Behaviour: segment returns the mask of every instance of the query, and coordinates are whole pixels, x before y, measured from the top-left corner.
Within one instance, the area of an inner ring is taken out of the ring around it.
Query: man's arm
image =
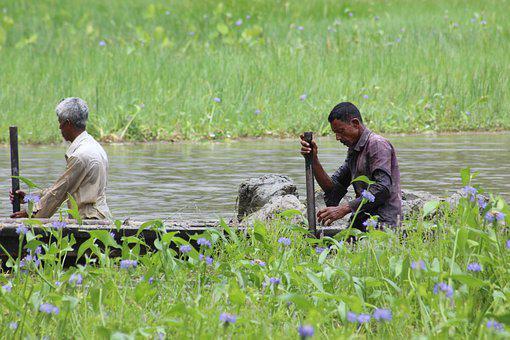
[[[86,174],[86,170],[84,164],[77,158],[71,157],[68,161],[66,170],[55,183],[54,185],[45,191],[39,202],[34,208],[37,212],[35,217],[40,218],[50,218],[57,210],[67,198],[67,193],[73,193],[78,189]]]
[[[367,212],[374,211],[378,207],[387,201],[390,196],[391,178],[386,172],[379,169],[376,169],[372,175],[372,180],[376,182],[370,186],[369,191],[374,197],[374,202],[367,202],[361,207],[360,212]],[[361,203],[363,197],[359,197],[349,202],[349,205],[352,211],[356,211]]]
[[[301,154],[306,157],[308,155],[313,151],[312,165],[315,179],[324,192],[329,191],[333,188],[333,184],[332,180],[326,172],[322,166],[319,160],[318,155],[318,148],[315,140],[312,140],[310,144],[304,140],[304,135],[301,135]]]

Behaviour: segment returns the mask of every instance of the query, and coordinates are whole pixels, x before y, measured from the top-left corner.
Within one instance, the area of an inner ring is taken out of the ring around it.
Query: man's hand
[[[18,212],[17,212],[10,215],[11,218],[27,218],[29,217],[27,211],[23,210]]]
[[[20,203],[23,203],[26,193],[20,190],[17,190],[16,193],[19,197],[20,199]],[[9,192],[9,197],[12,205],[14,202],[14,194],[11,189]]]
[[[303,156],[307,156],[313,150],[314,157],[315,156],[317,156],[318,150],[317,144],[313,138],[310,144],[304,140],[304,135],[302,135],[300,136],[301,142],[301,153]]]
[[[327,207],[322,209],[317,213],[318,221],[324,225],[329,226],[335,221],[344,217],[349,213],[351,213],[351,209],[348,204],[344,204],[344,205],[332,207]]]

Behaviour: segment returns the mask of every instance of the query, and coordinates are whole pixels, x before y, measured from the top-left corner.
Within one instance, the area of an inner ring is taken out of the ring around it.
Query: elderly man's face
[[[68,120],[59,120],[59,128],[63,137],[66,141],[70,141],[71,139],[71,133],[72,125],[70,121]]]
[[[336,140],[339,141],[344,145],[348,147],[352,147],[356,144],[360,137],[362,132],[362,126],[358,119],[354,118],[348,123],[342,121],[338,119],[335,119],[330,123],[332,131],[336,134]]]

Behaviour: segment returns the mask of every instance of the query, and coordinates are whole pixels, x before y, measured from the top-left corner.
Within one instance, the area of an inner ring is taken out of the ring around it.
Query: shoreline
[[[277,140],[292,140],[300,137],[299,136],[281,135],[266,135],[257,137],[253,136],[231,138],[211,139],[204,138],[200,139],[157,140],[151,141],[135,141],[113,142],[98,140],[102,145],[113,146],[118,146],[168,144],[198,144],[211,143],[215,144],[232,143],[250,141]],[[509,134],[510,130],[506,130],[483,130],[461,131],[429,131],[421,132],[399,133],[381,133],[371,130],[385,137],[427,136],[445,136],[450,135],[454,136],[467,135],[490,135]],[[67,143],[63,141],[59,143],[55,142],[49,143],[27,143],[19,142],[19,145],[35,147],[44,146],[56,146],[65,144]],[[0,148],[8,148],[10,144],[6,143],[0,143]],[[322,135],[317,138],[324,138],[329,135]]]

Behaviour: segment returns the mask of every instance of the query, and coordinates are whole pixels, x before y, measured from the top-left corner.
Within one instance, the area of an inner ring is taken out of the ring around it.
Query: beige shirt
[[[59,178],[54,185],[42,192],[40,201],[34,208],[37,218],[50,218],[57,210],[67,198],[67,193],[71,194],[77,203],[80,215],[84,219],[111,219],[111,215],[106,200],[106,193],[108,169],[108,159],[105,151],[97,141],[84,130],[70,145],[65,155],[67,164],[66,170]],[[70,208],[70,201],[68,205]]]

